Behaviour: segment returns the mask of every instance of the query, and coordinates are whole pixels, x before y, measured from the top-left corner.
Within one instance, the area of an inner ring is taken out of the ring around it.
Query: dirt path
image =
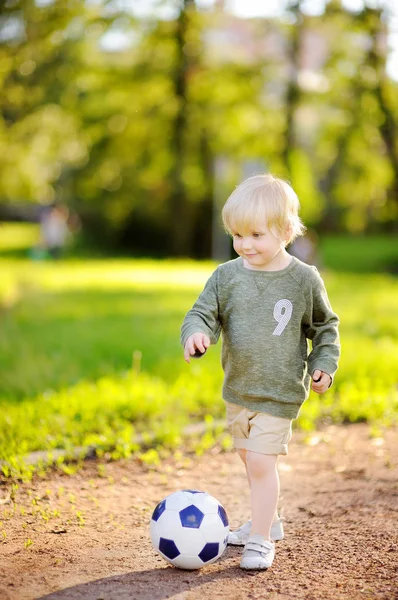
[[[57,474],[19,487],[14,502],[0,506],[0,600],[78,600],[161,600],[168,598],[183,600],[299,599],[316,600],[398,599],[398,431],[388,430],[382,438],[370,439],[367,425],[347,427],[331,427],[312,437],[311,443],[305,443],[303,434],[297,434],[291,444],[289,456],[280,460],[282,514],[285,518],[286,538],[278,543],[275,563],[270,571],[251,574],[238,569],[240,549],[229,547],[219,561],[199,571],[181,571],[169,566],[153,552],[148,535],[148,521],[156,503],[172,491],[192,487],[205,490],[219,499],[226,508],[233,528],[248,518],[249,501],[242,465],[234,452],[221,453],[216,449],[199,458],[185,456],[168,460],[157,470],[149,470],[133,460],[107,464],[104,469],[95,462],[89,462],[81,472],[72,476]],[[0,497],[6,497],[7,485],[0,487]]]

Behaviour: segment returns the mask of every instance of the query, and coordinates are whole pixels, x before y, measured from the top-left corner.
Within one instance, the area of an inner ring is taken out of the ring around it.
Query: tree
[[[380,53],[380,37],[386,35],[381,10],[372,10],[365,6],[361,13],[353,15],[333,2],[327,14],[331,51],[325,70],[329,82],[328,105],[323,103],[318,152],[315,168],[319,170],[320,187],[327,201],[322,223],[324,227],[335,228],[341,226],[355,232],[363,231],[370,226],[374,227],[384,222],[392,222],[394,218],[386,192],[392,186],[394,169],[386,158],[388,145],[392,140],[396,126],[394,122],[394,110],[390,104],[394,95],[390,95],[389,118],[385,117],[380,99],[383,90],[391,89],[395,86],[385,76],[386,58],[385,48]],[[389,191],[389,196],[396,196],[396,192]],[[379,48],[376,63],[375,48]]]
[[[137,17],[113,2],[84,3],[77,0],[55,0],[41,5],[32,0],[16,0],[0,4],[0,37],[5,43],[0,47],[2,95],[0,99],[0,202],[49,202],[57,198],[72,206],[81,215],[85,232],[94,242],[138,254],[210,256],[214,164],[221,157],[229,167],[225,173],[225,196],[242,179],[242,164],[252,161],[290,179],[301,200],[305,223],[335,230],[364,231],[368,228],[391,226],[397,216],[398,176],[397,118],[398,104],[397,84],[386,77],[385,66],[386,53],[381,44],[385,27],[380,10],[365,8],[356,15],[342,8],[340,0],[331,0],[323,16],[309,16],[300,0],[292,0],[289,5],[290,20],[264,19],[240,20],[224,12],[201,10],[193,0],[178,0],[176,18],[165,20],[153,16]],[[314,37],[323,40],[324,64],[310,64],[316,85],[308,86],[305,79],[308,59],[307,45]],[[106,47],[105,41],[110,31],[126,37],[130,44]]]
[[[387,196],[386,216],[391,218],[392,222],[397,224],[398,214],[398,122],[395,114],[397,107],[397,103],[393,106],[392,99],[397,90],[393,89],[386,73],[385,54],[385,29],[382,19],[382,11],[365,7],[363,18],[370,35],[371,43],[368,54],[368,65],[374,72],[375,76],[370,83],[382,116],[379,125],[379,130],[385,146],[387,156],[391,167],[392,177]]]

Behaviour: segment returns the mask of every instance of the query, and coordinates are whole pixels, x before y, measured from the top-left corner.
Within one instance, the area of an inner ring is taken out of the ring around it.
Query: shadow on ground
[[[234,580],[246,575],[236,566],[232,566],[215,571],[187,571],[176,569],[170,566],[165,567],[127,573],[74,586],[41,597],[36,600],[75,600],[84,598],[84,600],[161,600],[171,597],[175,597],[188,591],[211,583],[216,580],[224,580],[227,585]]]

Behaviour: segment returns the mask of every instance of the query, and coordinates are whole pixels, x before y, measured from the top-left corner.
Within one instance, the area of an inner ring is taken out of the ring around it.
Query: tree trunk
[[[300,65],[300,57],[303,26],[303,19],[300,7],[300,0],[298,0],[291,5],[290,9],[296,18],[296,22],[291,29],[292,35],[288,49],[288,63],[290,71],[288,79],[285,101],[285,112],[286,116],[282,154],[283,160],[288,176],[291,177],[292,172],[291,155],[293,150],[297,144],[295,129],[295,114],[299,103],[300,93],[298,80],[298,76]]]
[[[176,60],[174,72],[174,93],[178,104],[174,122],[171,144],[171,150],[173,158],[173,165],[170,175],[170,181],[171,195],[169,207],[169,229],[171,237],[170,244],[172,254],[176,256],[186,256],[190,254],[190,247],[192,211],[187,196],[182,175],[182,170],[184,159],[184,137],[186,132],[187,116],[187,77],[190,66],[189,61],[184,49],[189,22],[189,12],[195,9],[195,0],[183,0],[181,11],[176,23],[176,32],[175,36],[176,46]]]
[[[205,187],[202,200],[196,204],[194,231],[194,256],[197,258],[208,258],[211,256],[212,244],[212,228],[213,210],[214,188],[214,173],[213,164],[214,158],[210,148],[208,131],[205,125],[202,128],[200,138],[200,161],[205,180]]]

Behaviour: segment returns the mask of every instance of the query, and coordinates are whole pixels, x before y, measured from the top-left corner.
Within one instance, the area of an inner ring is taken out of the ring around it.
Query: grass
[[[170,380],[177,365],[177,371],[181,370],[181,354],[179,342],[179,331],[182,316],[214,265],[184,262],[134,261],[72,261],[57,263],[31,263],[27,261],[9,260],[0,264],[5,277],[1,285],[3,300],[2,330],[0,336],[0,397],[19,400],[46,390],[76,383],[82,378],[94,379],[130,368],[134,351],[142,353],[142,369]]]
[[[205,358],[188,366],[183,362],[178,333],[182,319],[215,265],[211,262],[132,260],[79,260],[71,258],[56,262],[34,262],[24,256],[23,236],[20,230],[19,247],[14,238],[14,250],[20,250],[19,256],[0,253],[0,320],[0,458],[9,462],[2,468],[5,475],[21,473],[20,457],[30,452],[94,444],[114,458],[142,450],[134,439],[136,434],[154,433],[156,443],[164,447],[178,447],[183,427],[192,422],[223,417],[224,409],[220,394],[222,377],[219,346],[211,348]],[[340,316],[343,351],[340,367],[333,388],[322,397],[313,394],[303,407],[297,426],[308,429],[325,422],[368,421],[378,428],[397,422],[398,406],[397,381],[398,361],[398,280],[389,274],[344,273],[327,270],[324,274],[332,304]],[[210,431],[197,446],[214,443],[214,433]]]
[[[355,236],[330,235],[320,240],[320,251],[325,265],[330,269],[341,272],[364,273],[374,273],[387,272],[398,274],[398,251],[397,236],[389,235]]]

